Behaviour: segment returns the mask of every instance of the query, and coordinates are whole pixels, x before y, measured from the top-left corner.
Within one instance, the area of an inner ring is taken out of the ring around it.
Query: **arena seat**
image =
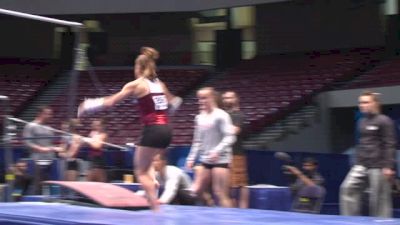
[[[344,89],[363,88],[377,87],[388,86],[400,85],[400,58],[395,58],[397,59],[392,59],[384,62],[377,66],[371,70],[364,73],[347,84],[343,87]]]
[[[0,59],[0,95],[4,95],[10,97],[10,113],[14,115],[24,108],[25,104],[31,100],[43,87],[47,85],[54,75],[56,71],[56,68],[50,60],[42,59],[31,59],[9,58]]]
[[[258,57],[252,60],[246,60],[225,72],[220,79],[216,79],[209,85],[214,87],[221,92],[229,90],[237,91],[241,99],[241,106],[245,116],[245,128],[247,134],[257,133],[266,126],[273,123],[309,103],[314,95],[322,91],[328,90],[337,82],[352,79],[359,70],[369,64],[378,50],[370,49],[357,49],[350,51],[339,51],[324,53],[313,52],[315,53],[296,55],[279,55]],[[141,127],[136,104],[132,104],[136,99],[127,99],[111,110],[96,113],[89,118],[101,117],[107,120],[107,129],[110,134],[110,143],[123,144],[127,142],[138,142]],[[84,71],[80,76],[78,92],[78,100],[82,102],[83,98],[94,97],[115,93],[126,83],[134,78],[131,70],[117,70],[97,70],[96,74],[102,85],[102,90],[97,90],[88,73]],[[193,131],[193,120],[198,111],[197,101],[193,93],[184,98],[184,103],[171,120],[172,125],[175,129],[173,141],[173,146],[190,145]],[[200,69],[163,69],[158,73],[174,94],[183,95],[188,93],[207,77],[207,71]],[[63,121],[67,116],[68,111],[66,107],[67,94],[60,96],[51,104],[55,110],[55,121]],[[83,127],[78,131],[83,135],[87,135],[90,130],[89,119],[84,122]],[[61,125],[53,122],[55,128]]]
[[[312,96],[322,91],[329,90],[335,82],[351,79],[359,70],[373,61],[379,49],[355,49],[348,51],[338,51],[327,53],[320,53],[316,52],[306,55],[297,55],[293,56],[285,55],[279,55],[258,57],[252,60],[244,61],[237,66],[227,71],[222,78],[215,81],[209,85],[214,87],[221,92],[231,90],[235,91],[239,94],[241,101],[241,108],[245,115],[246,134],[256,133],[268,125],[296,110],[302,106],[311,102]],[[188,122],[197,112],[197,108],[196,99],[193,95],[185,99],[185,102],[174,118],[186,118]],[[175,144],[181,144],[185,139],[181,138],[174,138]],[[180,135],[180,122],[174,125],[177,130],[176,135]],[[191,140],[190,137],[185,144],[189,145]],[[192,130],[188,123],[188,130]]]

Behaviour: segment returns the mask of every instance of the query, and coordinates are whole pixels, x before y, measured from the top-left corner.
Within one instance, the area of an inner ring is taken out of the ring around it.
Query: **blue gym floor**
[[[249,209],[216,208],[206,207],[182,206],[172,206],[168,205],[162,206],[160,212],[156,213],[149,210],[137,211],[130,211],[100,208],[95,208],[55,203],[42,203],[38,202],[30,203],[0,203],[0,224],[14,225],[27,224],[33,225],[52,224],[65,225],[63,224],[91,225],[116,224],[120,225],[127,224],[154,225],[195,225],[216,224],[220,225],[247,224],[256,225],[261,224],[284,225],[310,225],[314,224],[321,225],[366,225],[364,224],[372,225],[376,224],[383,225],[400,225],[400,219],[390,219],[366,217],[347,217],[328,215],[316,215],[287,212]]]

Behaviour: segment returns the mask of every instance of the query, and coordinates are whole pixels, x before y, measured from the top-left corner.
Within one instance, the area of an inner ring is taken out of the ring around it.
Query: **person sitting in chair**
[[[297,168],[293,166],[284,166],[290,173],[296,177],[296,181],[292,184],[292,190],[294,198],[293,203],[293,210],[299,212],[319,213],[325,194],[325,188],[322,186],[324,182],[324,178],[318,173],[318,163],[315,159],[311,158],[307,158],[303,160],[302,171]]]
[[[29,189],[33,181],[33,177],[28,174],[28,165],[27,161],[21,159],[12,166],[11,166],[10,170],[14,176],[14,189],[12,194],[13,196],[13,200],[16,201],[20,201],[21,197],[29,193]]]

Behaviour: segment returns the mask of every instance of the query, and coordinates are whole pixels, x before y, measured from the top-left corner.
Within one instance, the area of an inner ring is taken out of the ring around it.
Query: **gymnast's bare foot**
[[[150,205],[150,209],[151,208],[153,212],[159,212],[160,210],[160,202],[157,198],[155,199],[151,199],[149,198],[148,200]]]

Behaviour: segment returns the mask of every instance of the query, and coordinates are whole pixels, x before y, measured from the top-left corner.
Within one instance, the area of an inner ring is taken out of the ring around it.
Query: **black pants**
[[[34,170],[33,191],[35,195],[41,195],[42,193],[42,183],[40,182],[44,181],[49,180],[51,175],[51,165],[53,164],[45,165],[39,165],[36,161],[34,164]]]
[[[195,205],[196,203],[196,197],[191,194],[190,190],[178,190],[178,191],[175,197],[171,202],[171,204],[176,205]]]

